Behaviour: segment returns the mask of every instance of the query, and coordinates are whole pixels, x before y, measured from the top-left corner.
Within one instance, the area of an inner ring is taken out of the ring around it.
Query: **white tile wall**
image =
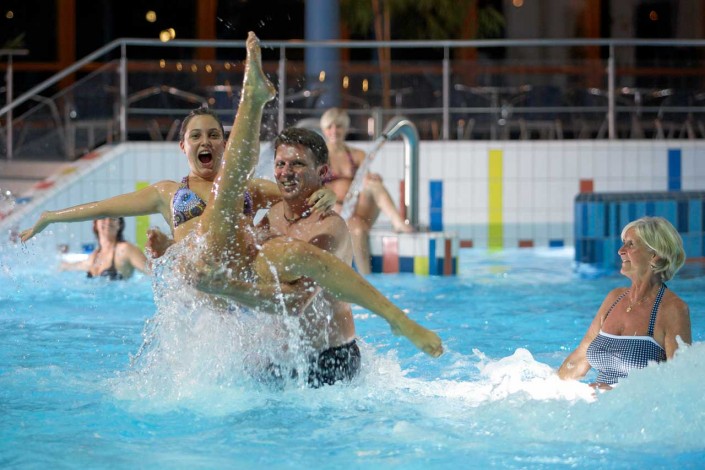
[[[419,217],[421,226],[428,226],[429,180],[444,180],[444,221],[446,230],[456,230],[461,240],[472,240],[475,247],[483,247],[487,245],[488,197],[488,151],[495,149],[503,150],[503,217],[505,246],[516,247],[519,239],[534,239],[534,246],[543,246],[553,239],[563,240],[569,247],[573,242],[573,201],[579,190],[579,179],[593,179],[595,191],[666,191],[668,150],[676,147],[682,150],[682,190],[705,190],[705,141],[616,141],[448,142],[420,142],[419,169]],[[134,190],[137,181],[180,180],[188,171],[186,160],[176,143],[130,143],[111,148],[105,148],[101,157],[91,160],[74,162],[75,172],[51,177],[57,181],[54,188],[35,192],[33,202],[0,223],[0,229],[24,228],[30,225],[43,210],[60,208],[109,197]],[[403,180],[404,146],[401,141],[392,141],[384,145],[371,166],[372,171],[382,174],[394,203],[399,204],[399,183]],[[79,249],[80,244],[93,241],[91,224],[87,222],[52,227],[53,237],[47,237],[47,243],[70,243],[72,251]],[[150,224],[166,230],[166,225],[159,215],[150,217]],[[126,233],[130,239],[134,239],[134,222],[128,219]],[[271,151],[263,144],[263,158],[271,159]],[[372,143],[355,143],[364,150],[369,150]],[[388,227],[388,222],[381,216],[380,223]]]

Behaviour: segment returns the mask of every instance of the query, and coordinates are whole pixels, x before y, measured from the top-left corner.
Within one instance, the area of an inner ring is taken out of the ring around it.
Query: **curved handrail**
[[[400,135],[404,142],[404,196],[405,214],[408,224],[415,228],[418,228],[418,213],[419,155],[419,135],[416,127],[411,121],[404,117],[398,116],[389,121],[382,134],[387,141],[395,138]]]
[[[357,171],[344,200],[341,215],[346,221],[352,214],[355,206],[368,169],[381,147],[388,141],[400,136],[404,141],[404,194],[405,218],[407,223],[414,228],[418,228],[418,180],[419,136],[415,125],[405,117],[397,116],[390,120],[381,135],[375,142],[372,149],[367,155]]]

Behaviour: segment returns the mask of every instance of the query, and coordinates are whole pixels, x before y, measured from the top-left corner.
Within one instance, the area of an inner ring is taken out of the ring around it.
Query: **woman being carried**
[[[442,353],[441,341],[436,334],[416,324],[350,267],[350,243],[344,221],[333,212],[312,219],[305,202],[321,186],[321,177],[327,172],[327,152],[322,138],[318,144],[294,137],[281,137],[276,145],[275,172],[283,200],[272,209],[271,226],[284,221],[291,226],[301,224],[306,227],[300,231],[273,230],[274,235],[285,235],[270,240],[260,245],[253,239],[252,220],[236,208],[243,206],[248,180],[259,155],[259,131],[264,106],[274,95],[274,90],[261,69],[259,42],[252,32],[247,41],[248,57],[241,101],[225,150],[223,161],[213,184],[209,203],[200,217],[195,239],[188,239],[185,243],[197,243],[201,256],[190,265],[186,262],[181,269],[195,276],[201,289],[231,296],[243,303],[264,308],[267,313],[277,314],[275,293],[280,289],[299,298],[313,295],[305,279],[310,279],[338,300],[355,302],[386,319],[395,333],[404,335],[426,353],[436,357]],[[328,357],[337,348],[348,346],[355,329],[349,309],[335,309],[316,360]],[[333,373],[332,382],[355,375],[360,359],[352,353],[347,355],[350,364],[333,368],[344,372],[340,378]],[[300,308],[289,313],[301,314],[302,321],[306,321],[307,300]],[[319,160],[311,146],[322,149]],[[317,377],[313,382],[329,383],[326,378]],[[310,334],[320,333],[305,328]],[[276,280],[272,274],[272,268],[276,271]]]

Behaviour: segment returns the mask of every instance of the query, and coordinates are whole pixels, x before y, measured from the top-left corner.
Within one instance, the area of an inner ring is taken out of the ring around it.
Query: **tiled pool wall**
[[[659,216],[668,219],[680,233],[683,240],[684,248],[688,259],[701,258],[705,255],[705,191],[674,191],[665,192],[601,193],[587,193],[578,195],[575,200],[575,258],[577,262],[588,264],[601,269],[611,270],[619,266],[620,258],[617,252],[621,245],[621,233],[624,226],[629,222],[644,216]]]
[[[575,205],[576,195],[594,193],[655,193],[705,190],[705,142],[685,140],[681,141],[486,141],[482,142],[452,141],[421,141],[419,156],[419,222],[422,227],[457,234],[460,247],[496,248],[573,246],[575,242]],[[186,160],[177,143],[130,143],[103,149],[68,165],[62,172],[40,185],[30,195],[26,214],[13,214],[4,221],[3,227],[26,227],[42,210],[60,208],[124,193],[164,179],[178,180],[189,172]],[[403,199],[403,142],[395,141],[384,144],[372,165],[372,170],[382,175],[393,199],[397,204]],[[56,225],[52,227],[57,242],[68,244],[71,251],[94,241],[90,223]],[[145,229],[150,226],[166,227],[160,215],[129,218],[125,232],[129,240],[143,243]],[[273,157],[269,145],[263,145],[263,161]],[[382,215],[377,227],[382,230],[389,229],[388,221]],[[369,151],[372,142],[359,142],[352,144]],[[587,225],[600,223],[598,214],[596,220],[586,220]]]

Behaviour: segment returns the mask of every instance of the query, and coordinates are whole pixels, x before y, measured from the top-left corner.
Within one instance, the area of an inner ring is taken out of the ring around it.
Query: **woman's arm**
[[[253,201],[253,210],[256,212],[261,209],[267,209],[281,201],[281,193],[276,183],[265,179],[252,179],[247,186]],[[326,188],[322,188],[313,193],[308,199],[308,203],[313,212],[323,213],[330,209],[332,209],[336,202],[336,196],[334,192]]]
[[[170,194],[174,194],[169,184],[174,182],[161,182],[138,191],[113,197],[108,199],[88,203],[54,211],[44,211],[32,228],[23,230],[20,234],[21,241],[25,242],[42,231],[52,223],[63,222],[75,222],[93,220],[97,218],[134,216],[158,213],[162,213],[167,221],[171,221],[169,216]]]
[[[604,317],[613,301],[616,299],[619,289],[616,289],[609,293],[604,300],[587,331],[577,348],[566,358],[558,370],[558,376],[563,380],[573,379],[577,380],[585,376],[591,368],[586,356],[587,350],[592,341],[596,338],[600,331]]]
[[[675,299],[664,309],[662,304],[663,313],[659,314],[667,321],[664,330],[664,347],[667,359],[672,359],[678,347],[678,337],[687,344],[691,344],[692,340],[692,335],[691,324],[688,305],[679,298],[674,295]]]
[[[124,250],[123,255],[126,261],[139,271],[145,274],[150,274],[150,270],[147,265],[147,259],[144,253],[136,246],[128,242],[123,242]]]
[[[281,194],[276,183],[267,179],[257,178],[249,181],[247,190],[248,189],[253,201],[253,208],[255,212],[261,209],[265,209],[269,208],[281,200]]]
[[[75,262],[62,262],[58,268],[62,271],[89,271],[90,268],[94,261],[96,256],[96,252],[95,251],[83,260]]]

